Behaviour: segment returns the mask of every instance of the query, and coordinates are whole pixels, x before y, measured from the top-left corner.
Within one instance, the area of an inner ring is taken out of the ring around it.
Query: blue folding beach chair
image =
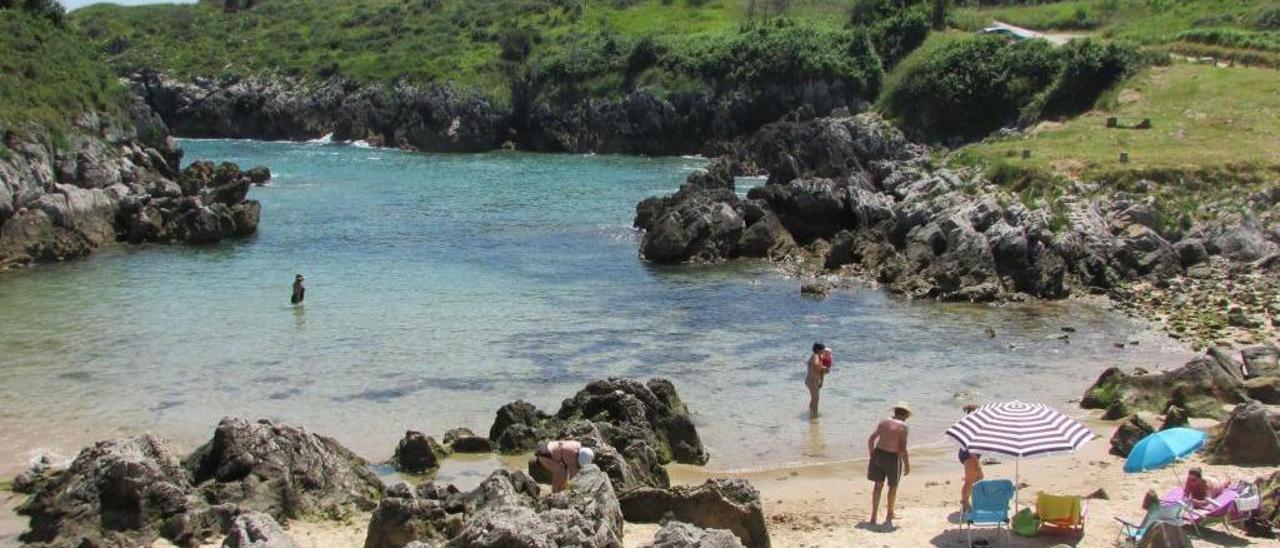
[[[1006,547],[1009,543],[1010,503],[1014,495],[1014,486],[1013,481],[1006,479],[980,481],[973,485],[971,497],[971,511],[963,515],[962,520],[968,532],[969,545],[973,547],[973,537],[972,532],[974,526],[995,526],[998,532],[1003,528],[1006,538]]]

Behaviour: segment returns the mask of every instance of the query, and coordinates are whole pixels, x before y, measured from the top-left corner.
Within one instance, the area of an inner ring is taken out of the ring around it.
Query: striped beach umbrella
[[[1018,483],[1021,458],[1047,457],[1075,452],[1097,436],[1084,425],[1051,407],[1042,404],[1013,401],[985,405],[977,409],[946,430],[945,434],[962,448],[972,453],[983,454],[996,454],[1015,458],[1015,487]]]
[[[1095,434],[1082,424],[1051,407],[1042,404],[1013,401],[986,405],[980,407],[946,430],[945,434],[967,451],[982,454],[997,454],[1017,458],[1031,458],[1072,453],[1094,438]]]

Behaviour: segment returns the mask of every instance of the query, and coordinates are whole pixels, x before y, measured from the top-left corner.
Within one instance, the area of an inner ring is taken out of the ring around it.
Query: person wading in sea
[[[305,277],[301,274],[297,274],[294,281],[292,289],[291,304],[296,305],[302,304],[305,297],[305,292],[306,290],[303,284]]]
[[[535,456],[540,465],[552,474],[552,486],[553,492],[559,492],[567,488],[568,484],[581,468],[591,463],[594,458],[594,452],[591,448],[583,447],[579,441],[565,440],[563,441],[551,441],[539,447],[535,452]]]
[[[908,440],[908,428],[905,422],[910,416],[911,412],[907,404],[900,402],[893,407],[893,417],[882,420],[868,439],[868,450],[870,454],[867,476],[868,480],[874,482],[872,509],[870,524],[874,525],[877,521],[880,497],[885,483],[889,485],[886,503],[886,524],[891,525],[894,518],[894,506],[900,478],[909,474],[910,468],[907,446]]]
[[[805,385],[810,393],[809,414],[811,419],[817,417],[821,389],[825,375],[830,371],[831,363],[830,351],[822,342],[814,342],[812,349],[812,353],[806,362],[806,368]]]

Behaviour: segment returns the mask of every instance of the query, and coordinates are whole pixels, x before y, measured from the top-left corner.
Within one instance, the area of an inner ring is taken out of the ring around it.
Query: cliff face
[[[308,140],[331,134],[338,140],[363,140],[375,145],[434,152],[469,152],[490,150],[505,146],[537,151],[654,154],[702,153],[717,143],[738,137],[799,108],[823,115],[837,108],[856,108],[861,103],[857,89],[841,81],[806,81],[720,96],[693,93],[664,97],[637,91],[618,98],[585,98],[561,103],[533,97],[516,86],[511,107],[441,85],[360,84],[338,77],[312,83],[287,77],[177,80],[155,72],[141,72],[130,76],[133,88],[177,135],[194,137]]]
[[[5,152],[0,158],[0,269],[83,257],[97,248],[121,240],[136,242],[208,242],[255,233],[261,209],[257,202],[245,199],[251,185],[265,182],[270,174],[264,169],[242,172],[231,163],[216,167],[207,162],[198,162],[180,172],[181,150],[170,136],[152,146],[139,140],[132,124],[89,113],[82,114],[67,131],[31,126],[16,129],[0,127]]]

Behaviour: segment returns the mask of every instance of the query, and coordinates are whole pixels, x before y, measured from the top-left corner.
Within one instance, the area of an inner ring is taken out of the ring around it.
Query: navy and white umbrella
[[[1023,458],[1043,457],[1066,454],[1077,451],[1096,436],[1087,426],[1053,408],[1042,404],[1014,401],[983,405],[946,430],[945,434],[960,446],[971,453],[984,454],[996,454],[1015,458],[1015,485],[1017,485],[1018,463]]]
[[[1064,454],[1076,451],[1096,436],[1086,426],[1051,407],[1042,404],[1013,401],[985,405],[974,411],[946,430],[945,434],[968,451],[981,454],[998,454],[1016,458],[1029,458]]]

